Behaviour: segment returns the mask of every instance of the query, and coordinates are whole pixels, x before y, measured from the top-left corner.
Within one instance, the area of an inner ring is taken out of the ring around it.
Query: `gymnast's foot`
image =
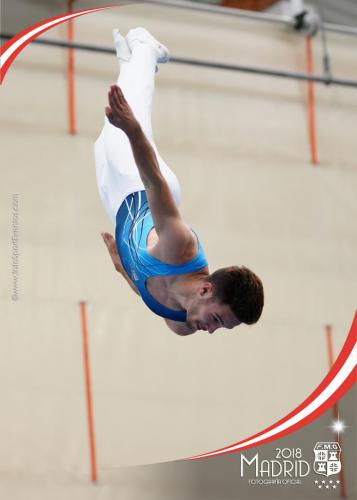
[[[113,29],[113,32],[112,30],[115,45],[116,53],[120,63],[124,61],[129,61],[131,57],[131,52],[130,48],[129,48],[126,40],[120,33],[118,29]]]
[[[134,46],[138,43],[142,43],[149,44],[155,47],[157,58],[157,63],[165,63],[169,61],[169,52],[167,48],[157,40],[146,30],[143,28],[139,27],[129,31],[126,37],[127,44],[132,52]]]

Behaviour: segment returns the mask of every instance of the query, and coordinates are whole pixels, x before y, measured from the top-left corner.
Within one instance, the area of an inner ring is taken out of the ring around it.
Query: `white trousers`
[[[95,144],[96,177],[100,196],[104,207],[110,219],[115,225],[117,212],[124,199],[131,193],[145,189],[134,159],[130,143],[125,133],[120,129],[112,125],[105,116],[103,129]],[[180,186],[177,178],[160,156],[154,143],[151,119],[152,101],[155,88],[155,70],[157,62],[157,56],[154,47],[148,44],[138,43],[134,47],[130,61],[121,63],[120,75],[117,82],[141,126],[145,134],[155,151],[160,169],[168,184],[176,202],[179,206],[181,198]]]

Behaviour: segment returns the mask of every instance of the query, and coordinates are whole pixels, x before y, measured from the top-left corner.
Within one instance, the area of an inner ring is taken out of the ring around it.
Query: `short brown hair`
[[[214,285],[214,298],[222,304],[228,305],[239,321],[248,324],[256,323],[260,318],[264,304],[264,294],[262,282],[258,276],[249,269],[243,266],[233,266],[224,268],[217,270],[205,279]]]

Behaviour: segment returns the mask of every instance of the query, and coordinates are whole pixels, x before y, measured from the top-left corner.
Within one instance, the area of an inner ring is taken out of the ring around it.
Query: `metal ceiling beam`
[[[281,15],[263,12],[248,11],[234,8],[224,7],[207,4],[198,3],[187,0],[146,0],[145,3],[147,3],[169,7],[198,11],[223,15],[233,16],[246,19],[285,25],[293,27],[294,23],[294,19],[290,16],[286,15]],[[346,35],[357,36],[357,28],[350,26],[342,25],[331,23],[324,23],[325,30]]]
[[[353,87],[357,88],[357,81],[347,79],[335,78],[331,78],[325,75],[313,75],[302,73],[285,71],[266,68],[262,68],[240,65],[234,65],[194,59],[177,57],[172,56],[169,60],[173,63],[182,64],[223,70],[236,71],[267,76],[298,80],[303,81],[313,81],[318,83],[322,83],[326,85],[336,85],[348,87]],[[47,39],[34,39],[31,43],[63,48],[69,48],[100,53],[111,54],[116,54],[115,50],[111,48],[107,48],[98,46],[74,43],[70,43]],[[15,35],[2,33],[0,38],[9,39]]]

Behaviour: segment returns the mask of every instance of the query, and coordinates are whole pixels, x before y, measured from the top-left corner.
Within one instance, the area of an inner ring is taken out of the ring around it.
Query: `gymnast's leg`
[[[131,53],[126,60],[120,59],[120,73],[117,82],[132,109],[144,132],[154,149],[157,156],[160,169],[170,188],[176,203],[180,203],[181,196],[179,183],[175,175],[160,156],[154,142],[151,118],[152,102],[155,86],[155,70],[158,60],[158,54],[154,44],[140,35],[140,29],[130,31],[128,37]],[[145,189],[134,159],[129,141],[124,132],[111,124],[105,116],[104,128],[95,146],[97,170],[97,180],[102,201],[112,221],[115,222],[116,213],[121,203],[127,195],[133,192]],[[115,38],[117,51],[119,54],[120,45],[124,39]]]

